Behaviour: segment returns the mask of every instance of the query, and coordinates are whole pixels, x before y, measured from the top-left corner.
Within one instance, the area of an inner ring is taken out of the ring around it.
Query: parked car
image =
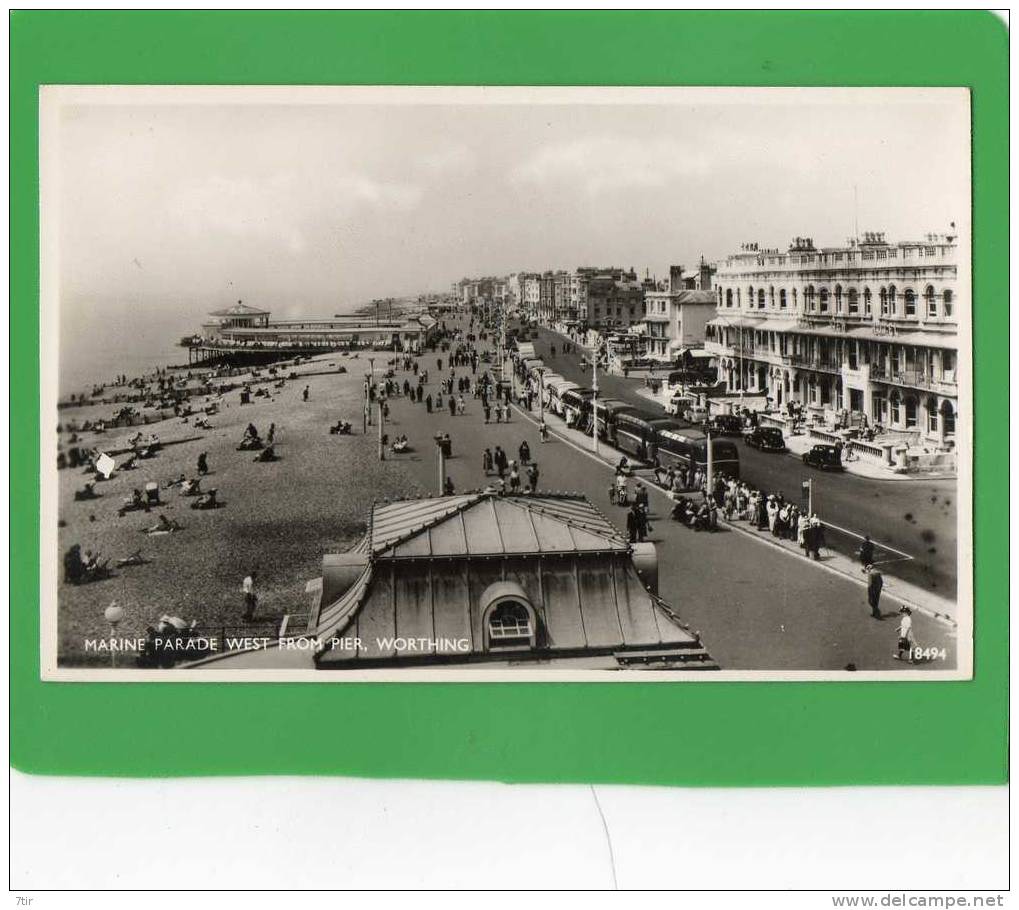
[[[728,414],[730,415],[717,415],[710,420],[710,431],[713,436],[722,436],[743,437],[743,423],[741,418],[737,415]]]
[[[761,451],[772,452],[785,452],[787,448],[781,430],[775,427],[763,427],[757,426],[745,438],[746,444]]]
[[[816,444],[807,452],[802,455],[803,464],[823,470],[833,470],[840,471],[844,470],[841,459],[841,448],[831,444]]]

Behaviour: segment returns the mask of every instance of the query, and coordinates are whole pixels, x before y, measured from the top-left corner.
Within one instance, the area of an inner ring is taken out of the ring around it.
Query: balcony
[[[942,377],[936,377],[932,373],[921,370],[912,370],[886,369],[883,365],[872,364],[870,371],[871,379],[887,384],[919,389],[956,396],[958,388],[954,370],[945,372]]]
[[[792,353],[785,356],[785,360],[792,366],[820,371],[835,373],[840,373],[842,369],[842,362],[831,358],[823,358],[800,353]]]

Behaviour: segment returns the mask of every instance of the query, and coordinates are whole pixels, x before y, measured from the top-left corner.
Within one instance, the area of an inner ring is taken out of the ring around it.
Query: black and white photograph
[[[266,681],[640,681],[968,679],[972,674],[970,94],[961,88],[478,88],[109,86],[45,86],[40,93],[42,464],[41,650],[43,679]]]

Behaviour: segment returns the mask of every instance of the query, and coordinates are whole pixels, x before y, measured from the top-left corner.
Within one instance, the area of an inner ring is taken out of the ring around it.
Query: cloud
[[[360,173],[336,174],[321,182],[307,176],[287,173],[260,178],[238,178],[216,175],[180,184],[168,197],[168,207],[171,218],[193,232],[206,232],[232,238],[270,239],[295,255],[301,253],[308,247],[306,234],[308,224],[344,222],[363,214],[367,210],[382,214],[411,211],[419,206],[423,193],[419,187],[407,183],[377,180]]]
[[[443,147],[439,147],[422,155],[419,160],[422,167],[427,170],[434,173],[441,173],[456,172],[461,174],[473,171],[476,165],[476,157],[474,151],[465,145],[449,145]]]
[[[695,149],[674,140],[652,139],[644,140],[622,137],[603,136],[577,139],[544,147],[515,167],[510,175],[518,182],[543,185],[556,184],[579,184],[591,196],[607,190],[662,187],[678,178],[703,177],[710,169],[710,157],[706,151]]]

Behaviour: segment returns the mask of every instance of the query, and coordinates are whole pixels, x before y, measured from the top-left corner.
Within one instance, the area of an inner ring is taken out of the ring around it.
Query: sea
[[[123,373],[130,379],[166,367],[188,365],[188,349],[177,346],[180,339],[197,331],[205,315],[162,306],[158,310],[128,301],[111,304],[108,300],[91,304],[81,303],[61,309],[58,392],[61,401],[73,394],[89,393],[95,384],[109,383]],[[355,312],[366,304],[352,304],[347,306],[338,305],[333,312]]]

